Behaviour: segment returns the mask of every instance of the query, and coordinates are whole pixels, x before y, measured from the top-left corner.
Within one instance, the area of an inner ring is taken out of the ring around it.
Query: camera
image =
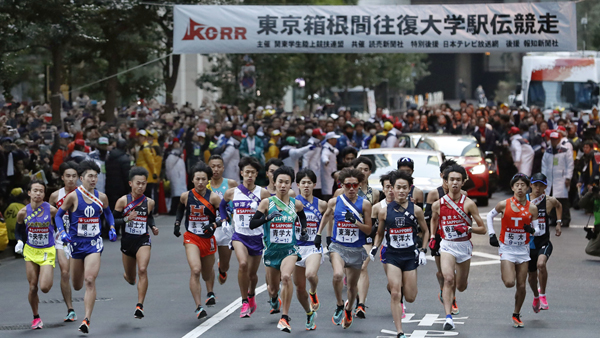
[[[600,192],[600,175],[595,175],[593,179],[592,189],[592,193],[596,194]]]

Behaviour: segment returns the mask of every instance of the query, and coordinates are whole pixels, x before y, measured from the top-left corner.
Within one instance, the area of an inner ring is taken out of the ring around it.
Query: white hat
[[[101,145],[108,145],[109,143],[109,141],[107,137],[100,137],[98,140],[98,144]]]
[[[205,138],[206,136],[205,132],[197,132],[197,134],[195,134],[199,137],[201,137]]]
[[[325,137],[326,140],[333,139],[337,139],[341,137],[341,136],[337,134],[334,132],[328,132]]]

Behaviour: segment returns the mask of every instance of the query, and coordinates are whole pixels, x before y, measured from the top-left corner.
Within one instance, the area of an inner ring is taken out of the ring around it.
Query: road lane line
[[[472,255],[475,256],[492,259],[499,260],[501,260],[500,259],[499,255],[485,253],[483,252],[474,251],[473,250]]]
[[[188,333],[182,338],[195,338],[199,337],[221,321],[241,307],[241,303],[242,299],[239,297],[224,308],[219,312],[213,316],[209,318],[204,322]],[[255,289],[255,296],[267,290],[267,285],[266,283]]]

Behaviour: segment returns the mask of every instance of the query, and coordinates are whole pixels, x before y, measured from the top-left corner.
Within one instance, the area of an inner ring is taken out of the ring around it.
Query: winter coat
[[[311,137],[308,142],[308,145],[313,145],[317,146],[314,149],[310,150],[303,155],[302,162],[302,168],[312,170],[317,176],[317,182],[315,185],[314,189],[321,189],[322,186],[321,181],[320,174],[322,166],[321,159],[321,154],[322,150],[321,141],[314,137]]]
[[[180,196],[187,191],[186,178],[186,170],[185,163],[181,155],[181,151],[175,148],[167,158],[165,164],[166,177],[170,181],[171,193],[172,198]]]
[[[330,144],[331,143],[326,142],[323,147],[321,155],[322,168],[321,173],[321,177],[322,185],[321,187],[323,195],[332,195],[333,191],[334,179],[332,175],[337,169],[337,164],[336,159],[339,152],[335,147]]]
[[[225,169],[223,175],[224,178],[231,179],[236,181],[240,179],[240,171],[239,167],[240,157],[240,153],[239,149],[240,145],[240,141],[239,141],[233,137],[230,137],[226,145],[226,148],[222,154],[223,161],[225,165]]]
[[[511,136],[511,143],[510,148],[512,156],[514,163],[517,168],[519,173],[525,174],[530,177],[533,165],[533,161],[535,154],[534,150],[528,142],[519,134]]]
[[[264,145],[262,139],[256,136],[253,136],[254,142],[254,149],[252,153],[250,153],[248,142],[249,136],[241,140],[239,151],[242,158],[248,156],[256,158],[264,167],[265,162],[264,151]]]
[[[565,181],[573,177],[574,163],[573,158],[567,147],[560,145],[556,149],[549,147],[543,156],[542,163],[542,172],[547,178],[548,185],[546,189],[546,194],[558,198],[568,198],[568,191],[569,187],[565,185]]]
[[[307,153],[311,150],[312,145],[308,145],[299,149],[294,146],[287,145],[282,148],[281,152],[289,151],[288,157],[284,158],[283,161],[284,165],[293,168],[295,174],[299,171],[299,160]],[[292,188],[297,194],[299,193],[297,185],[294,178],[292,178],[293,183],[292,184]]]

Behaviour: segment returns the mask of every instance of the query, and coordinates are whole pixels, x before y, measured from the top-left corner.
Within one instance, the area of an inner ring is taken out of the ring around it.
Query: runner
[[[122,229],[121,247],[124,272],[124,279],[131,285],[135,285],[136,277],[136,264],[137,266],[137,275],[139,279],[137,288],[138,292],[138,300],[134,314],[134,318],[141,319],[144,317],[143,305],[148,287],[148,282],[147,269],[151,254],[151,248],[150,229],[155,237],[160,233],[155,224],[152,211],[154,211],[155,201],[143,195],[147,187],[148,171],[142,167],[133,167],[129,173],[129,184],[131,188],[131,193],[122,197],[116,202],[115,209],[115,225]]]
[[[258,280],[257,271],[261,262],[262,253],[264,246],[262,240],[262,228],[250,229],[250,222],[258,207],[260,201],[271,196],[267,190],[255,184],[256,178],[261,168],[260,163],[255,158],[245,157],[240,160],[239,167],[243,183],[237,187],[227,190],[219,207],[221,219],[225,220],[227,216],[226,207],[229,202],[233,200],[233,224],[234,228],[232,238],[231,247],[235,252],[239,264],[238,279],[242,301],[242,306],[240,314],[240,318],[249,318],[256,310],[257,306],[255,298],[255,291]],[[279,306],[278,302],[274,305]]]
[[[546,297],[546,289],[548,274],[546,266],[554,247],[550,241],[550,232],[547,227],[546,217],[554,208],[556,211],[557,218],[555,236],[561,236],[562,214],[562,205],[556,198],[545,195],[545,190],[547,186],[547,179],[545,175],[538,173],[532,176],[531,180],[532,192],[528,195],[528,199],[538,208],[538,220],[540,235],[535,237],[530,243],[530,260],[528,265],[529,277],[529,284],[534,294],[534,299],[532,305],[534,312],[538,313],[540,310],[548,310],[549,308]],[[538,288],[538,276],[539,278],[539,291]]]
[[[56,257],[61,271],[61,279],[60,286],[64,301],[68,311],[67,315],[64,319],[64,322],[73,322],[78,320],[72,304],[72,293],[70,281],[70,272],[69,253],[64,251],[66,247],[67,252],[69,247],[64,245],[61,241],[57,230],[55,234],[55,247],[57,251]],[[77,188],[77,163],[73,162],[63,162],[59,167],[60,177],[64,183],[64,187],[52,193],[49,198],[49,204],[57,208],[63,204],[65,197]],[[68,229],[69,221],[69,212],[63,216],[63,221]]]
[[[40,290],[44,293],[48,293],[52,287],[56,252],[54,238],[54,228],[51,223],[52,217],[56,215],[57,210],[48,203],[43,201],[46,187],[43,181],[35,179],[30,182],[28,189],[28,194],[31,200],[29,204],[18,212],[16,225],[15,236],[18,242],[15,247],[15,252],[24,256],[26,265],[26,273],[29,284],[29,291],[28,298],[33,314],[32,329],[43,329],[43,323],[39,315],[38,308],[39,303],[38,292],[38,283]],[[23,227],[25,227],[25,244],[21,236]]]
[[[424,194],[422,190],[413,185],[410,187],[410,191],[408,195],[409,200],[421,208],[423,208],[424,198]],[[407,173],[411,178],[414,172],[414,161],[407,157],[402,157],[397,161],[398,171],[402,171]]]
[[[377,218],[380,225],[370,254],[371,260],[374,260],[379,246],[384,238],[388,244],[385,254],[386,264],[386,273],[391,296],[391,311],[397,331],[397,338],[406,338],[402,328],[403,309],[401,301],[404,296],[411,304],[417,297],[417,266],[426,264],[426,249],[427,245],[426,241],[422,241],[422,246],[419,251],[416,244],[417,230],[420,226],[425,238],[428,238],[429,231],[425,222],[423,210],[408,199],[408,194],[411,190],[413,180],[407,173],[400,171],[387,176],[389,182],[394,188],[395,200],[390,202],[385,208],[378,208]]]
[[[360,182],[360,186],[358,192],[358,196],[362,197],[368,201],[373,206],[380,201],[380,190],[373,190],[368,184],[368,180],[372,172],[373,164],[369,158],[362,156],[355,159],[352,163],[353,167],[362,172],[365,178]],[[356,317],[364,319],[366,318],[366,305],[365,305],[370,283],[368,272],[368,265],[370,261],[367,259],[363,261],[361,269],[360,277],[358,281],[358,292],[356,308]],[[367,253],[371,251],[373,244],[373,239],[375,235],[375,230],[370,233],[367,233],[366,243],[364,247]]]
[[[359,185],[365,178],[361,170],[344,168],[340,173],[340,180],[343,184],[344,194],[329,200],[327,210],[322,219],[318,234],[322,233],[324,226],[333,219],[333,233],[332,242],[329,247],[330,259],[333,269],[333,283],[337,307],[331,321],[336,325],[342,325],[345,329],[350,327],[353,321],[352,314],[352,304],[358,293],[357,285],[360,274],[360,270],[368,256],[364,246],[366,242],[366,237],[372,232],[371,217],[371,203],[366,199],[358,195]],[[347,293],[348,299],[344,304],[342,296],[344,269],[347,277]]]
[[[429,247],[431,250],[431,254],[435,260],[437,270],[436,275],[440,289],[438,294],[438,298],[443,306],[443,293],[444,279],[442,274],[440,261],[439,246],[441,242],[441,233],[442,229],[438,227],[438,231],[435,232],[430,221],[432,211],[431,210],[432,204],[444,196],[448,192],[448,187],[446,183],[443,179],[443,173],[445,169],[452,165],[456,164],[456,161],[450,159],[443,162],[440,167],[440,178],[442,178],[442,185],[435,190],[430,191],[427,195],[427,201],[425,204],[425,220],[429,223],[430,235],[435,237],[435,240],[429,242]],[[455,295],[452,305],[452,315],[456,315],[459,314],[459,309],[456,301],[456,297]],[[463,189],[461,193],[466,196],[468,195]]]
[[[516,287],[514,312],[512,318],[514,328],[524,328],[520,313],[526,294],[526,284],[530,253],[529,244],[531,235],[540,235],[538,224],[538,210],[534,203],[528,202],[526,194],[530,185],[530,179],[524,174],[518,173],[512,178],[510,183],[514,196],[497,204],[487,215],[487,227],[489,232],[490,246],[499,247],[499,253],[501,261],[501,274],[504,285],[508,288]],[[503,212],[501,228],[500,243],[496,236],[493,226],[493,218]]]
[[[486,233],[485,225],[479,214],[476,204],[470,199],[461,193],[461,188],[467,178],[467,174],[464,168],[458,165],[452,165],[444,170],[443,179],[448,187],[448,193],[433,204],[431,222],[434,234],[438,227],[442,228],[440,248],[439,247],[441,268],[444,279],[443,293],[443,302],[446,314],[446,319],[443,330],[451,330],[455,328],[452,317],[452,306],[456,290],[464,293],[468,284],[468,278],[473,246],[471,242],[471,233],[482,234]],[[435,241],[435,236],[431,236],[430,241]],[[474,219],[476,226],[472,225]]]
[[[272,158],[267,161],[265,166],[266,168],[266,174],[270,183],[264,188],[269,192],[270,196],[276,196],[276,189],[274,180],[273,175],[276,170],[284,165],[283,161],[277,158]],[[291,197],[295,197],[296,193],[290,188],[289,195]]]
[[[231,239],[231,234],[224,231],[230,228],[218,227],[215,231],[215,237],[217,241],[218,257],[219,255],[218,264],[218,281],[221,285],[225,283],[227,279],[227,270],[228,272],[232,252],[229,246]],[[224,161],[220,155],[213,155],[209,158],[208,165],[213,170],[213,175],[207,187],[218,195],[221,200],[228,189],[236,187],[238,184],[235,180],[223,178],[224,166]],[[220,221],[220,214],[217,214],[217,221]]]
[[[86,289],[84,298],[85,310],[85,317],[78,330],[84,333],[89,333],[90,320],[96,298],[96,286],[95,282],[100,268],[101,256],[103,249],[103,243],[101,235],[102,225],[100,218],[102,213],[110,227],[109,234],[109,239],[113,242],[117,240],[114,224],[114,219],[105,194],[97,191],[95,187],[100,169],[94,161],[82,161],[78,167],[81,184],[74,193],[67,195],[55,216],[55,220],[62,242],[70,243],[71,251],[70,267],[73,287],[77,292],[84,286],[84,280]],[[63,216],[69,210],[70,220],[70,225],[67,233],[64,227]]]
[[[296,221],[300,221],[302,228],[303,240],[307,240],[306,227],[306,216],[303,210],[303,204],[288,195],[294,176],[293,168],[282,166],[273,173],[273,180],[275,181],[276,195],[262,200],[250,223],[250,229],[254,230],[267,224],[263,229],[266,248],[264,255],[264,263],[266,267],[266,276],[271,307],[271,314],[278,313],[281,306],[282,315],[276,328],[284,332],[291,333],[289,310],[293,293],[293,288],[291,276],[294,270],[295,263],[301,259],[296,242]],[[312,330],[316,328],[315,320],[316,315],[306,300],[303,305],[307,315],[306,330]],[[279,291],[279,282],[283,285]],[[281,290],[281,298],[278,297]]]
[[[320,307],[319,299],[317,295],[318,275],[318,271],[321,265],[324,261],[323,250],[321,247],[321,236],[316,234],[323,215],[327,208],[327,203],[313,196],[313,190],[317,182],[317,176],[311,169],[303,169],[296,174],[296,182],[299,188],[300,194],[297,198],[304,206],[305,212],[307,219],[307,226],[308,240],[304,241],[301,238],[301,233],[297,227],[296,233],[298,250],[301,257],[301,261],[296,262],[296,267],[294,273],[294,281],[297,291],[297,298],[304,307],[310,300],[310,306],[313,311],[318,311]],[[310,286],[308,294],[306,291],[306,280],[308,280]]]
[[[181,237],[180,225],[185,213],[185,222],[184,245],[187,259],[191,272],[189,286],[196,305],[195,315],[199,319],[206,317],[207,313],[202,306],[201,297],[200,273],[206,284],[207,294],[206,306],[213,307],[216,303],[216,298],[213,291],[214,281],[214,270],[215,254],[218,250],[214,232],[217,227],[216,216],[221,198],[206,187],[212,176],[212,169],[200,161],[192,170],[192,181],[194,185],[193,189],[181,195],[174,228],[174,236]]]

